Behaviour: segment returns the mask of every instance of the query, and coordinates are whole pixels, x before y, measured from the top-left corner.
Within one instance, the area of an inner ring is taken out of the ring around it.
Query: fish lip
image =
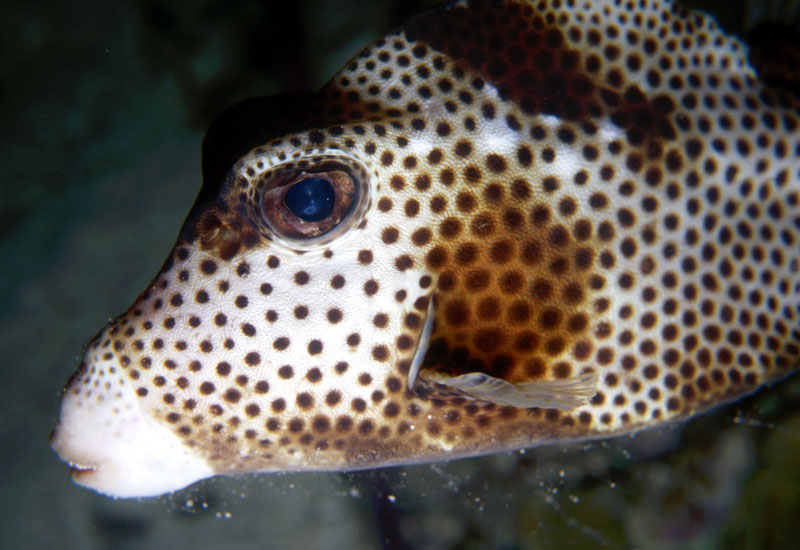
[[[60,459],[67,463],[71,473],[75,477],[86,474],[97,472],[100,468],[99,464],[78,462],[68,457],[64,456],[67,452],[62,449],[60,449],[58,433],[58,427],[50,433],[50,443],[51,447],[56,453]]]
[[[68,465],[73,475],[79,475],[88,473],[92,473],[98,471],[99,467],[97,465],[89,464],[84,464],[68,461]]]

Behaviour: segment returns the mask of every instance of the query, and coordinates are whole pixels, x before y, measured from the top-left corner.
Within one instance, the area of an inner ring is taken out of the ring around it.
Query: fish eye
[[[335,193],[330,182],[320,177],[311,176],[296,183],[287,191],[284,200],[286,205],[293,214],[305,222],[318,222],[330,216],[333,211],[335,202]]]
[[[317,163],[310,162],[285,166],[264,176],[259,183],[259,196],[261,220],[275,237],[305,248],[312,247],[328,242],[345,232],[364,209],[366,196],[366,177],[364,171],[348,162],[328,159]]]

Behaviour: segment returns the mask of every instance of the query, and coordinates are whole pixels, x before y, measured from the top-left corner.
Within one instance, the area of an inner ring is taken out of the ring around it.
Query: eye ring
[[[349,230],[363,214],[367,204],[368,190],[365,171],[358,165],[337,159],[323,158],[316,162],[312,159],[303,159],[303,163],[291,163],[263,175],[259,182],[260,191],[257,195],[262,219],[276,240],[285,241],[294,247],[311,248],[327,244]]]

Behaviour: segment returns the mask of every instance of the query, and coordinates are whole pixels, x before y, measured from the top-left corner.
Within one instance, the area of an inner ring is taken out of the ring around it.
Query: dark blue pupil
[[[317,177],[310,177],[295,184],[288,190],[285,196],[285,203],[292,213],[303,221],[312,222],[320,221],[328,217],[333,212],[335,195],[332,186],[327,180]]]

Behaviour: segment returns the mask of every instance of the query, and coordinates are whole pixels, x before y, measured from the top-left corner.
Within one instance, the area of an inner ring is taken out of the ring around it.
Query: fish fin
[[[533,407],[569,410],[588,403],[597,392],[599,377],[596,372],[589,372],[563,379],[512,383],[480,372],[476,372],[455,376],[449,376],[439,372],[425,370],[424,375],[428,379],[460,390],[474,398],[499,404],[523,408]]]
[[[417,348],[408,374],[407,383],[408,388],[411,389],[417,377],[429,346],[431,336],[434,322],[434,301],[432,296],[429,301],[424,325],[420,336],[418,340]]]

